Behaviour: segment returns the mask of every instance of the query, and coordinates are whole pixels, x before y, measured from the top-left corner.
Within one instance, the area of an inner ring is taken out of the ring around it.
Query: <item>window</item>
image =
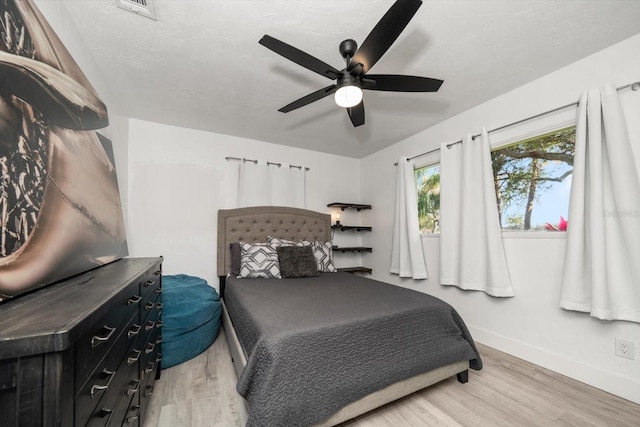
[[[575,144],[575,127],[572,126],[516,142],[492,151],[492,163],[499,218],[502,230],[566,230]],[[415,169],[419,222],[421,233],[440,233],[440,164],[434,164]]]
[[[415,169],[416,186],[418,199],[418,212],[420,229],[421,233],[439,233],[440,205],[440,165],[437,164]]]
[[[568,219],[568,209],[575,144],[575,127],[570,127],[523,140],[492,151],[492,162],[498,209],[502,230],[566,230],[566,223],[562,219]]]

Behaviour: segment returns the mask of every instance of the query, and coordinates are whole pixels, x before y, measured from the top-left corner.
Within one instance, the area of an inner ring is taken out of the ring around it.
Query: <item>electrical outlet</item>
[[[621,340],[623,339],[615,338],[615,352],[616,356],[617,356],[633,360],[635,359],[635,354],[634,343],[629,341]]]

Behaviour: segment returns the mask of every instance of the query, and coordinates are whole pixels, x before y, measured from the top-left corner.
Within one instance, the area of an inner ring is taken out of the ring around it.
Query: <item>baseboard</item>
[[[640,381],[615,374],[581,362],[520,341],[516,340],[482,329],[467,325],[475,341],[561,374],[633,402],[640,404]]]

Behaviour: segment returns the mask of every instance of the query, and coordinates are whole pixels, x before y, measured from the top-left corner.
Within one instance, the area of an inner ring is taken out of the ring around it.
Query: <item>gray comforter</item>
[[[464,322],[451,306],[433,296],[346,273],[323,273],[318,277],[295,279],[244,279],[228,278],[226,283],[225,302],[239,339],[245,350],[248,362],[238,381],[237,390],[248,402],[249,412],[248,426],[304,426],[320,422],[344,406],[390,384],[450,363],[469,360],[472,369],[481,369],[482,362]]]

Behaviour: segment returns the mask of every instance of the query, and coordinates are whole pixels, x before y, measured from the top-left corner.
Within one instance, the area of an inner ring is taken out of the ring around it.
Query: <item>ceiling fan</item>
[[[385,53],[404,29],[422,4],[422,0],[397,0],[376,25],[359,48],[354,40],[348,39],[340,43],[339,50],[346,62],[346,67],[340,71],[305,52],[267,35],[263,35],[259,43],[286,58],[331,80],[336,80],[335,84],[326,87],[303,97],[277,110],[286,113],[312,103],[335,93],[335,100],[338,105],[347,109],[348,114],[354,127],[365,124],[363,97],[362,89],[370,90],[404,92],[437,92],[444,80],[405,75],[366,74]]]

